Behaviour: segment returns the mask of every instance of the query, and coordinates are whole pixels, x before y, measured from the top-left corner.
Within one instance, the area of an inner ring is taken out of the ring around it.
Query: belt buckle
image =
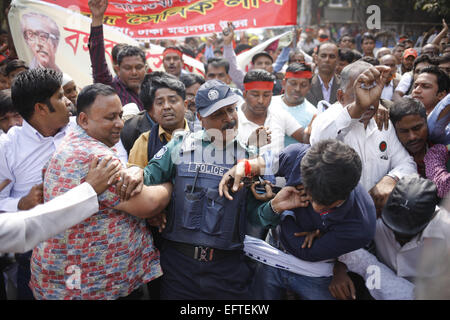
[[[196,245],[194,255],[194,259],[198,260],[199,261],[212,261],[214,249],[209,247],[197,246]]]

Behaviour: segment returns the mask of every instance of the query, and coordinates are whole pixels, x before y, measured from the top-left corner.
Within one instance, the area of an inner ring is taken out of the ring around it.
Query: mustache
[[[409,141],[405,144],[407,145],[411,145],[417,143],[422,142],[422,140],[418,139],[410,141]]]
[[[236,122],[237,121],[233,120],[223,126],[222,129],[223,130],[232,129],[236,126]]]

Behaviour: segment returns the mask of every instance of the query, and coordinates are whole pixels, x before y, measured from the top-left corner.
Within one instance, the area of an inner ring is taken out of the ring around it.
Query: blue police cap
[[[232,91],[229,86],[221,81],[217,80],[209,80],[200,86],[195,98],[196,109],[202,117],[206,117],[210,115],[216,111],[226,106],[234,104],[239,101],[239,96]]]

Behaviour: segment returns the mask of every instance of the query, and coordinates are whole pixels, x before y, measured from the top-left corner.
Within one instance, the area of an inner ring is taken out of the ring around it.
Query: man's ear
[[[118,64],[114,64],[113,67],[114,70],[117,75],[119,74],[119,70],[120,68]]]
[[[196,112],[198,120],[201,122],[203,118],[204,117],[200,117],[202,116],[198,113],[200,112]]]
[[[189,100],[185,99],[184,102],[184,107],[185,111],[189,109],[188,107],[189,105]]]
[[[42,116],[46,117],[45,116],[50,113],[50,111],[46,103],[37,102],[34,106],[34,114]]]
[[[343,105],[343,98],[344,94],[342,89],[338,89],[336,93],[337,100]]]
[[[81,112],[77,117],[77,123],[79,126],[85,130],[86,130],[87,126],[88,126],[88,122],[89,120],[87,114],[85,112]]]

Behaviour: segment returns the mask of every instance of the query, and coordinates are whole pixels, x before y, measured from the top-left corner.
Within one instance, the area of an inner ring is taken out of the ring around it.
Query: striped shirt
[[[91,29],[89,41],[89,50],[92,67],[92,71],[94,80],[94,83],[101,83],[112,86],[116,91],[123,105],[130,103],[134,103],[138,106],[140,110],[143,110],[143,104],[139,98],[138,94],[127,87],[117,76],[113,77],[110,72],[105,57],[105,51],[103,31],[103,26],[91,27]]]

